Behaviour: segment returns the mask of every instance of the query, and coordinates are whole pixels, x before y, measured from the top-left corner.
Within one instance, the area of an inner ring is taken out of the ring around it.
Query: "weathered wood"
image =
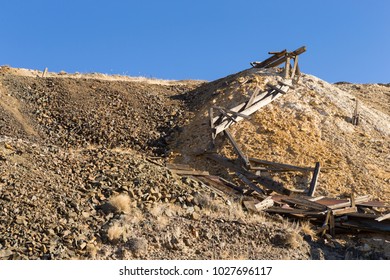
[[[241,193],[243,193],[243,191],[244,191],[242,187],[238,186],[235,184],[221,177],[219,177],[219,181],[220,180],[227,186]]]
[[[297,171],[304,172],[313,171],[314,169],[310,167],[304,167],[296,166],[288,164],[279,163],[270,161],[263,160],[255,158],[249,158],[249,161],[252,162],[264,165],[269,165],[274,166],[279,169],[286,170]]]
[[[192,170],[194,169],[189,166],[190,165],[184,164],[170,163],[166,163],[166,167],[169,169],[186,170]]]
[[[386,213],[388,214],[385,214],[375,219],[376,221],[380,222],[384,220],[390,219],[390,213]]]
[[[232,110],[217,106],[216,106],[211,107],[225,113],[229,113],[235,116],[240,116],[240,117],[248,119],[250,117],[248,116],[238,112],[232,111]]]
[[[277,53],[274,53],[274,55],[265,60],[261,62],[255,62],[251,63],[252,66],[256,68],[261,68],[265,67],[269,64],[277,60],[281,57],[285,56],[287,52],[287,50],[286,49],[282,51]]]
[[[240,173],[242,174],[249,179],[257,180],[255,181],[260,184],[265,188],[276,192],[282,194],[286,195],[290,195],[292,193],[289,189],[284,188],[282,184],[274,181],[270,179],[260,177],[253,173],[249,172],[240,166],[236,164],[235,164],[226,158],[215,154],[205,154],[206,157],[210,159],[215,161],[225,167]]]
[[[291,79],[294,79],[295,76],[297,71],[298,61],[298,57],[299,57],[298,55],[294,57],[294,63],[291,76]]]
[[[207,179],[207,175],[205,176],[199,176],[193,177],[199,182],[200,182],[210,189],[212,190],[219,195],[225,198],[237,195],[237,193],[233,190],[224,186],[223,186],[208,178]]]
[[[352,119],[352,124],[356,126],[360,123],[359,122],[360,115],[358,111],[358,99],[356,99],[355,107],[354,112]]]
[[[343,215],[349,213],[353,213],[357,212],[357,208],[356,206],[354,207],[347,207],[345,208],[332,210],[332,214],[336,216],[339,215]]]
[[[335,221],[334,216],[332,211],[330,212],[329,221],[329,232],[332,237],[336,236],[335,235]]]
[[[243,102],[245,103],[240,103],[240,104],[234,107],[229,109],[230,111],[242,113],[241,112],[244,110],[247,103],[248,102]],[[252,103],[256,103],[258,102],[267,96],[270,95],[268,91],[265,91],[260,94],[256,94],[258,95],[254,98],[254,102]],[[215,125],[214,126],[221,123],[221,117],[219,116],[217,116],[213,118],[213,120]],[[249,116],[248,114],[247,116]]]
[[[260,88],[258,87],[257,86],[255,90],[252,94],[249,100],[246,104],[244,108],[245,109],[246,109],[251,106],[254,102],[255,99],[260,91]]]
[[[188,176],[188,177],[197,182],[203,187],[208,189],[212,191],[218,195],[226,200],[227,200],[230,195],[231,197],[231,193],[227,193],[215,187],[211,184],[205,180],[201,180],[204,179],[202,176],[195,176],[197,177],[192,176]]]
[[[232,145],[235,151],[241,160],[244,164],[245,166],[249,166],[249,162],[247,158],[243,153],[236,142],[233,137],[230,133],[228,129],[227,128],[224,132],[226,136]]]
[[[274,100],[278,98],[283,95],[279,92],[275,93],[269,93],[267,92],[266,96],[262,95],[256,97],[254,102],[251,106],[244,110],[239,112],[242,114],[249,116],[251,115]],[[229,127],[233,122],[231,120],[225,119],[220,124],[216,125],[215,130],[215,134],[217,135],[225,129]],[[239,116],[238,115],[235,119],[237,122],[242,120],[243,118]],[[282,86],[281,89],[282,90],[286,92],[288,89],[288,87]],[[238,105],[237,107],[240,108],[244,108],[246,103]],[[237,111],[233,108],[229,110],[235,111]]]
[[[320,200],[324,198],[324,196],[318,196],[320,197],[315,197],[307,198],[307,200],[315,202],[313,201],[317,201]]]
[[[298,209],[290,208],[289,209],[277,207],[271,207],[269,208],[264,210],[265,212],[272,213],[288,214],[297,215],[301,215],[301,217],[317,217],[319,218],[324,216],[324,213],[322,212],[310,211],[302,209]]]
[[[197,175],[201,176],[205,175],[209,175],[209,172],[207,171],[190,170],[171,169],[168,169],[173,173],[174,173],[178,175]]]
[[[206,175],[208,176],[201,176],[200,178],[217,188],[231,196],[237,195],[238,194],[237,190],[233,189],[232,188],[227,186],[222,182],[218,179],[220,178],[216,176]],[[242,192],[243,191],[239,192],[242,193]]]
[[[317,162],[315,166],[312,179],[309,187],[308,196],[312,197],[314,194],[316,190],[318,178],[320,171],[320,162]]]
[[[43,72],[42,77],[45,77],[47,75],[48,69],[46,66]]]
[[[303,46],[295,50],[288,55],[292,56],[296,56],[301,54],[305,52],[306,50],[306,46]]]
[[[351,206],[351,202],[349,199],[339,200],[341,199],[337,199],[323,198],[325,199],[318,200],[317,203],[325,205],[332,210],[342,208],[349,207]],[[362,196],[360,197],[356,197],[355,200],[355,204],[358,205],[361,203],[366,202],[370,199],[370,196]]]
[[[289,198],[282,198],[282,201],[290,204],[294,204],[302,206],[316,210],[323,211],[324,211],[328,208],[327,207],[318,203],[311,201],[304,199],[306,198],[300,197],[293,197]]]
[[[248,186],[258,193],[262,196],[267,193],[263,190],[257,186],[242,174],[237,172],[238,173],[236,173],[239,179]]]
[[[274,205],[274,201],[273,201],[272,197],[269,196],[265,198],[265,199],[258,203],[254,205],[257,210],[259,211],[270,208],[271,207]]]
[[[266,86],[278,92],[283,94],[287,94],[288,93],[279,88],[269,83],[267,83]]]
[[[285,79],[289,79],[290,75],[290,66],[291,68],[290,61],[290,57],[288,56],[286,57],[285,68]]]

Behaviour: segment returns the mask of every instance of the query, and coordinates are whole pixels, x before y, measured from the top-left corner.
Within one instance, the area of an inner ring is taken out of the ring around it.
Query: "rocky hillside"
[[[230,179],[230,173],[195,155],[207,147],[209,136],[207,111],[211,103],[228,107],[247,98],[247,87],[264,86],[266,80],[271,81],[279,75],[278,71],[247,70],[214,82],[190,81],[162,81],[89,74],[48,73],[42,78],[42,72],[2,66],[0,70],[0,231],[0,259],[288,259],[303,259],[388,258],[389,239],[383,236],[359,235],[359,239],[351,239],[345,236],[330,240],[317,239],[309,223],[290,222],[279,216],[247,212],[238,200],[223,197],[188,177],[176,176],[165,166],[167,162],[179,162]],[[232,132],[246,154],[270,160],[294,164],[312,165],[317,161],[330,168],[320,179],[318,191],[322,194],[337,196],[350,192],[353,187],[358,194],[368,194],[385,201],[389,201],[389,110],[382,98],[389,98],[389,87],[381,85],[359,85],[359,93],[349,84],[331,85],[313,76],[304,75],[295,89],[255,114],[250,121],[234,124]],[[268,175],[292,188],[303,188],[307,180],[307,174]],[[356,127],[349,122],[356,96],[361,102],[362,123]],[[218,139],[217,151],[229,157],[233,156],[232,150],[222,139]],[[379,86],[379,91],[368,91]]]

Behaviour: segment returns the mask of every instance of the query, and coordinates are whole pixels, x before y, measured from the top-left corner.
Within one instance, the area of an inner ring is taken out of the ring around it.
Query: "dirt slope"
[[[0,259],[7,259],[230,259],[301,259],[388,258],[389,240],[380,235],[370,245],[372,250],[367,250],[365,235],[356,239],[315,240],[308,224],[291,223],[278,216],[249,213],[242,208],[240,201],[223,198],[193,180],[172,174],[165,166],[166,161],[184,162],[227,178],[231,175],[214,164],[194,155],[207,148],[209,137],[207,111],[211,103],[229,107],[248,98],[248,90],[257,86],[264,88],[267,81],[274,82],[280,77],[278,70],[263,71],[247,70],[210,83],[195,81],[165,81],[123,77],[114,77],[98,74],[64,74],[48,73],[44,79],[41,71],[0,67],[0,76]],[[338,167],[320,175],[319,193],[335,196],[350,192],[352,185],[358,194],[370,194],[377,198],[389,201],[389,114],[385,105],[362,98],[362,124],[356,128],[349,123],[355,96],[353,91],[349,92],[305,74],[297,88],[254,115],[249,122],[242,122],[232,126],[232,132],[246,154],[260,158],[294,164],[313,165],[318,160],[325,166]],[[306,186],[308,174],[287,174],[282,177],[269,174],[289,187],[298,188]],[[218,137],[218,152],[233,158],[233,151]],[[389,94],[384,86],[382,94]]]

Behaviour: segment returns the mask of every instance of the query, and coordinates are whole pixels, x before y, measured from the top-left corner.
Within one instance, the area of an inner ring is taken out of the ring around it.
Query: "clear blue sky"
[[[287,1],[253,0],[247,1],[177,0],[173,1],[75,0],[0,0],[0,65],[43,70],[47,66],[49,71],[84,72],[100,72],[110,74],[121,74],[169,79],[195,79],[214,80],[250,67],[249,62],[268,58],[267,51],[293,50],[303,45],[307,45],[307,52],[300,57],[302,71],[319,77],[329,82],[346,81],[362,83],[377,82],[390,83],[390,0],[361,1],[357,0]]]

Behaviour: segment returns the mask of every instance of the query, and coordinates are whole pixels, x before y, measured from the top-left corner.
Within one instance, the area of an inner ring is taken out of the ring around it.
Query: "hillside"
[[[222,197],[189,177],[177,176],[166,167],[166,163],[181,163],[234,181],[233,174],[198,154],[208,149],[209,139],[208,108],[214,104],[229,108],[249,98],[247,91],[256,86],[264,88],[267,81],[276,81],[280,75],[278,69],[249,69],[213,82],[195,81],[166,81],[95,74],[48,73],[44,78],[40,71],[4,67],[0,68],[0,220],[0,259],[265,259],[308,259],[389,258],[390,239],[383,235],[361,234],[356,237],[341,234],[330,241],[316,237],[308,223],[288,221],[279,215],[247,212],[239,200]],[[352,190],[358,195],[368,194],[375,199],[388,202],[390,195],[390,124],[389,105],[390,87],[386,85],[354,85],[345,83],[333,85],[304,73],[295,89],[255,113],[250,119],[231,126],[230,130],[246,155],[267,160],[297,165],[313,166],[320,161],[325,170],[319,178],[317,194],[333,197],[349,195]],[[292,189],[305,189],[310,174],[280,173],[265,175]],[[215,151],[229,158],[234,158],[233,149],[219,136]],[[350,123],[356,97],[360,102],[361,123],[356,127]]]

